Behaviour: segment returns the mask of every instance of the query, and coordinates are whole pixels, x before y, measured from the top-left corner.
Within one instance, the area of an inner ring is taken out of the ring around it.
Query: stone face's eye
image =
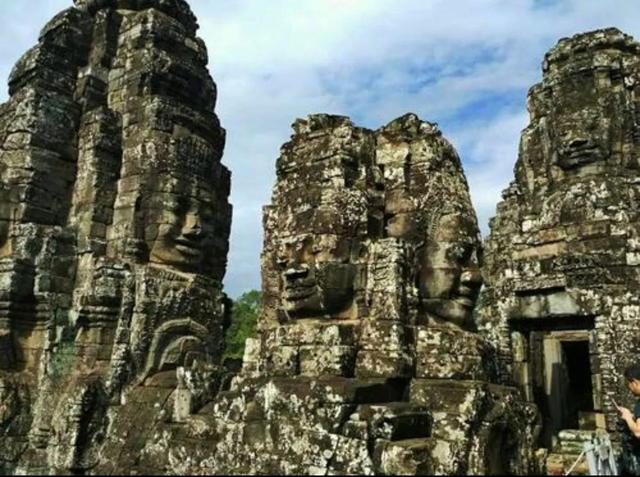
[[[449,261],[456,264],[462,263],[465,256],[466,248],[465,246],[459,243],[454,244],[450,244],[447,250],[446,256]]]
[[[288,245],[280,243],[276,248],[275,254],[275,258],[276,262],[279,266],[285,267],[289,262],[292,255],[290,248]]]
[[[214,221],[215,217],[215,214],[213,209],[212,206],[208,205],[208,206],[201,207],[199,211],[201,219],[204,222],[210,222]]]

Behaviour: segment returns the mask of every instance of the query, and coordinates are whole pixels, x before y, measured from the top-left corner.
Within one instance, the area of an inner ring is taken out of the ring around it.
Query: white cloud
[[[497,203],[501,197],[501,193],[513,178],[513,169],[518,148],[521,130],[527,125],[528,117],[525,111],[518,111],[499,115],[486,121],[470,122],[463,130],[454,130],[450,136],[453,142],[457,144],[460,153],[475,160],[466,162],[466,174],[470,187],[471,193],[483,234],[488,234],[488,221],[494,215]]]
[[[474,201],[485,232],[488,217],[493,215],[502,188],[511,180],[521,128],[526,125],[526,89],[540,78],[539,66],[545,52],[560,38],[599,27],[616,26],[640,39],[640,9],[634,0],[443,0],[191,0],[211,57],[211,71],[219,87],[218,112],[228,132],[228,144],[224,161],[233,172],[234,221],[227,287],[233,296],[246,289],[259,287],[259,252],[261,248],[261,206],[269,201],[279,147],[290,135],[289,126],[295,118],[315,112],[345,113],[364,126],[377,127],[410,110],[424,118],[438,123],[459,150],[465,164]],[[37,0],[38,9],[27,8],[25,0],[2,0],[0,14],[6,21],[0,44],[0,77],[7,77],[10,65],[35,41],[39,28],[57,11],[71,4],[71,0]]]

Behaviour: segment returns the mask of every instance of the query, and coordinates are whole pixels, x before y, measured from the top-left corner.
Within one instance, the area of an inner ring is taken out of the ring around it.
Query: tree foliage
[[[225,339],[226,347],[224,357],[232,359],[242,359],[244,352],[246,338],[256,337],[256,331],[257,319],[260,307],[261,299],[261,293],[256,290],[252,290],[243,294],[243,295],[233,302],[231,318],[231,324],[227,330]]]

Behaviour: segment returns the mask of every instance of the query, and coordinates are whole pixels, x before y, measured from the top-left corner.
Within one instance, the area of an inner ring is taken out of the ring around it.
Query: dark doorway
[[[589,418],[584,417],[594,412],[593,392],[592,377],[590,367],[589,345],[588,341],[567,341],[562,343],[563,353],[568,376],[568,420],[569,428],[585,428],[590,422]]]
[[[543,432],[541,437],[543,446],[550,447],[553,436],[563,429],[586,429],[595,428],[595,419],[592,378],[590,361],[588,333],[579,331],[552,331],[539,333],[537,350],[539,356],[537,369],[539,386],[534,392],[535,399],[543,416]]]

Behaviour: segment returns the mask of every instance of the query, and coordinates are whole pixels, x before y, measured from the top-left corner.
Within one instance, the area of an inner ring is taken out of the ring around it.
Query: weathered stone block
[[[363,405],[358,407],[355,414],[350,418],[366,422],[368,427],[368,439],[381,439],[394,441],[418,438],[426,438],[431,436],[432,418],[430,410],[426,407],[410,403],[399,402],[380,405]]]
[[[300,352],[299,348],[292,346],[284,346],[271,350],[269,356],[261,358],[260,369],[272,376],[294,376],[300,373]]]
[[[407,377],[411,377],[413,373],[413,361],[411,356],[402,351],[376,351],[362,350],[358,352],[355,372],[357,377],[361,378],[378,377],[396,377],[400,378]]]
[[[392,442],[381,440],[377,442],[375,450],[375,460],[378,467],[384,475],[439,475],[436,470],[440,467],[438,464],[438,459],[444,459],[446,452],[443,448],[447,445],[432,439],[411,439]]]
[[[419,379],[413,379],[411,383],[410,391],[411,401],[422,405],[435,412],[444,412],[452,414],[461,414],[466,413],[471,409],[477,409],[481,407],[488,392],[488,384],[476,381]]]
[[[352,346],[320,346],[304,346],[300,347],[300,374],[304,376],[353,376],[354,372],[356,355],[356,348]]]
[[[280,326],[276,328],[268,330],[262,337],[263,341],[272,345],[276,343],[285,346],[302,346],[309,345],[332,346],[353,346],[356,344],[358,335],[358,325],[354,323],[334,323],[322,321],[312,323],[306,321],[298,323],[294,322],[286,326]]]
[[[439,379],[484,380],[489,380],[491,376],[492,365],[491,358],[491,349],[487,342],[480,336],[459,329],[451,328],[418,327],[416,341],[416,376],[420,378]]]
[[[360,342],[359,342],[361,349],[366,350],[389,351],[405,351],[409,348],[412,341],[411,330],[400,322],[394,321],[370,320],[365,320],[362,325]]]

